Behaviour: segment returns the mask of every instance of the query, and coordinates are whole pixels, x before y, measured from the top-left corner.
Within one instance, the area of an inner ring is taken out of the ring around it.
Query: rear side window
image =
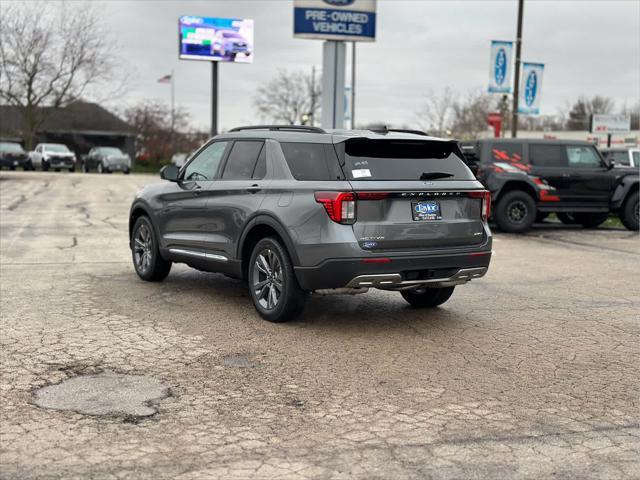
[[[505,142],[501,143],[497,142],[492,145],[491,156],[492,160],[498,162],[512,162],[521,163],[523,155],[523,146],[519,143],[509,143]]]
[[[236,141],[233,146],[230,152],[222,175],[222,179],[229,180],[234,180],[251,179],[260,153],[265,143],[258,141]]]
[[[433,141],[381,140],[374,140],[360,138],[347,140],[344,144],[344,157],[346,174],[351,180],[475,180],[474,176],[462,159],[457,146],[454,142]]]
[[[332,145],[325,144],[303,143],[294,143],[281,143],[282,148],[286,161],[293,176],[296,180],[309,181],[319,181],[334,180],[342,178],[342,173],[340,169],[336,155]]]
[[[567,167],[568,163],[565,147],[561,145],[554,145],[530,144],[530,162],[536,166],[559,167]]]

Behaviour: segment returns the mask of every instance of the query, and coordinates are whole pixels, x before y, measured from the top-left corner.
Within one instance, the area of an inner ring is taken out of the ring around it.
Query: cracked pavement
[[[156,177],[2,171],[0,175],[0,292],[1,296],[0,475],[2,479],[176,478],[306,478],[319,479],[382,478],[441,479],[640,478],[639,236],[624,230],[586,230],[541,225],[525,236],[496,234],[492,264],[487,277],[458,288],[449,302],[433,311],[411,310],[397,293],[373,291],[356,297],[312,297],[301,320],[289,324],[273,325],[257,317],[242,282],[177,265],[164,283],[142,283],[133,272],[127,242],[127,212],[135,191]],[[100,416],[40,408],[33,403],[34,390],[80,375],[106,373],[151,376],[169,387],[170,395],[152,406],[158,411],[152,417]]]

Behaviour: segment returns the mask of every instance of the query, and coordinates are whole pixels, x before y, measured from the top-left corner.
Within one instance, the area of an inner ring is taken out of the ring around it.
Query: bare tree
[[[423,105],[416,114],[420,127],[431,134],[438,136],[446,136],[450,127],[455,99],[457,95],[456,91],[449,86],[445,86],[438,94],[432,89],[428,89]]]
[[[598,95],[589,98],[582,95],[569,109],[568,117],[566,125],[568,130],[588,130],[591,115],[596,114],[604,114],[611,113],[614,109],[615,105],[614,101],[610,98]]]
[[[132,127],[136,135],[136,149],[145,151],[154,165],[158,166],[162,163],[168,161],[172,154],[178,152],[189,152],[203,143],[208,135],[190,129],[190,117],[187,111],[178,107],[173,114],[173,126],[171,108],[165,104],[154,101],[144,100],[124,110],[123,115],[125,119]],[[174,138],[170,135],[174,127]],[[174,145],[178,149],[174,152]]]
[[[114,62],[112,51],[113,45],[94,7],[88,3],[68,5],[67,3],[49,2],[3,4],[0,19],[0,99],[18,108],[23,114],[23,134],[27,148],[31,147],[38,130],[52,109],[62,108],[71,102],[82,98],[92,86],[97,86],[112,78]]]
[[[301,71],[288,72],[280,69],[275,77],[264,85],[258,88],[254,101],[254,105],[257,112],[261,117],[275,123],[296,124],[303,124],[308,122],[312,125],[320,106],[320,98],[321,90],[319,82],[315,82],[311,75]]]
[[[455,137],[460,139],[477,138],[480,133],[485,131],[488,127],[487,119],[488,113],[496,109],[495,98],[481,90],[477,89],[469,92],[466,97],[454,103],[453,108],[452,132]]]

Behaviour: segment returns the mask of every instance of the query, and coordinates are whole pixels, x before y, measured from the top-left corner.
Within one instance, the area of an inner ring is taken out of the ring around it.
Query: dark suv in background
[[[135,270],[144,281],[162,280],[168,275],[172,262],[181,262],[204,271],[219,272],[248,281],[250,295],[258,313],[268,321],[285,321],[300,313],[307,293],[364,293],[370,288],[398,291],[414,307],[434,307],[447,301],[456,286],[486,274],[491,256],[491,234],[487,223],[491,198],[463,161],[457,143],[400,131],[325,131],[315,127],[271,126],[237,128],[228,133],[216,136],[191,157],[181,169],[169,164],[160,174],[167,182],[146,187],[136,196],[130,211],[130,242]]]
[[[594,145],[583,141],[508,139],[486,139],[461,143],[461,149],[470,168],[491,193],[494,205],[493,218],[500,229],[507,232],[526,232],[536,220],[540,221],[553,211],[564,223],[577,223],[589,227],[596,227],[605,221],[610,213],[616,213],[629,230],[638,230],[638,187],[639,177],[637,169],[615,169],[603,159]]]

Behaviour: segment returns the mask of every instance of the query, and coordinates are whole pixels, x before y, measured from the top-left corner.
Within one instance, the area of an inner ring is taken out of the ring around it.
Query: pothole
[[[158,380],[152,377],[140,375],[127,375],[108,372],[98,374],[82,375],[65,380],[58,384],[44,387],[34,392],[33,399],[34,404],[43,408],[72,411],[89,415],[122,415],[132,417],[144,417],[154,415],[158,410],[151,404],[169,396],[169,388]]]
[[[230,355],[222,358],[222,364],[227,367],[240,368],[250,368],[256,366],[256,363],[250,360],[247,356],[243,355]]]

